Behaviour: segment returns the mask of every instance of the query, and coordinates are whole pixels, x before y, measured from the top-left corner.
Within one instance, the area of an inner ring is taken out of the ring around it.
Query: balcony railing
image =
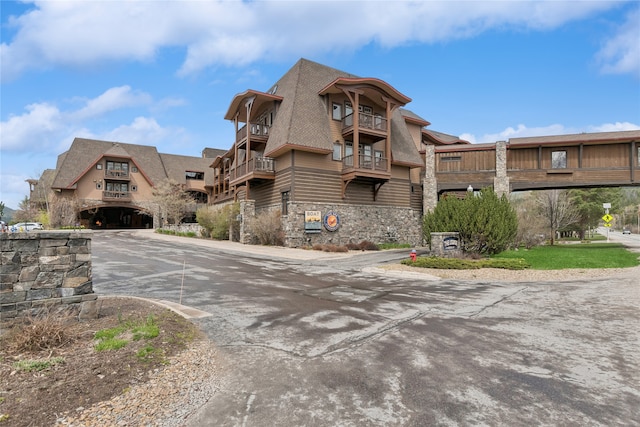
[[[232,181],[238,178],[251,173],[254,172],[275,173],[275,159],[267,157],[259,157],[251,159],[246,163],[242,163],[235,168],[230,171],[230,178]]]
[[[129,172],[127,171],[119,170],[107,169],[104,174],[105,178],[116,179],[128,179],[129,177]]]
[[[364,113],[358,113],[359,121],[359,127],[363,129],[368,129],[380,131],[386,132],[387,128],[387,119],[382,116]],[[353,119],[354,113],[348,115],[343,118],[343,128],[353,127]]]
[[[131,195],[129,191],[112,191],[104,190],[102,196],[102,200],[105,201],[110,201],[114,200],[127,201],[131,200]]]
[[[262,139],[268,138],[270,128],[268,125],[256,123],[249,123],[249,129],[252,136],[259,137]],[[239,129],[236,135],[236,142],[244,140],[247,136],[247,125],[246,125]]]
[[[369,155],[367,154],[359,154],[359,163],[358,170],[371,170],[385,172],[387,171],[387,161],[386,157]],[[353,160],[354,162],[354,155],[350,155],[343,158],[343,169],[353,169],[354,167]]]

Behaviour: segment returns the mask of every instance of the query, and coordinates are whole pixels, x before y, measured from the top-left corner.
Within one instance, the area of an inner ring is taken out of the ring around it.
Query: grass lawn
[[[632,267],[640,265],[639,254],[627,251],[621,244],[611,243],[590,243],[588,244],[573,244],[535,247],[529,250],[523,249],[506,251],[491,257],[499,259],[506,259],[516,258],[523,259],[529,264],[531,269],[544,270],[551,270],[573,268],[619,268]]]

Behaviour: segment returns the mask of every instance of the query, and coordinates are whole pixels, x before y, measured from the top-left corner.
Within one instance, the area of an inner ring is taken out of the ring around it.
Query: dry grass
[[[14,352],[25,353],[35,352],[63,347],[77,339],[73,326],[77,321],[72,315],[61,313],[53,313],[47,310],[35,315],[30,315],[21,320],[17,320],[11,328],[2,338],[2,345],[6,348]]]

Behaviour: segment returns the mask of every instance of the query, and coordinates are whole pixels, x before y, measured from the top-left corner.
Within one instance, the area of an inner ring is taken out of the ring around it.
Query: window
[[[131,191],[134,192],[138,191],[137,190],[137,185],[132,185],[131,187]]]
[[[102,188],[102,182],[100,181],[96,183],[96,188],[97,190],[101,190]]]
[[[136,166],[132,166],[131,168],[131,172],[134,173],[138,173],[138,168]]]
[[[102,170],[103,166],[102,163],[97,163],[96,165],[96,169],[98,170]]]
[[[567,168],[567,152],[565,151],[555,151],[553,152],[552,153],[552,166],[551,164],[552,169],[562,169]]]
[[[638,165],[640,165],[640,147],[638,147]]]
[[[338,142],[337,142],[333,144],[333,153],[332,160],[338,161],[342,160],[342,144],[341,144]]]
[[[345,116],[348,116],[353,114],[353,110],[352,105],[349,101],[345,102]]]
[[[126,183],[111,182],[107,182],[106,185],[106,191],[123,192],[127,192],[128,190],[128,184]]]
[[[446,162],[461,161],[461,156],[445,156],[440,158],[441,161]]]
[[[107,161],[106,163],[107,175],[114,176],[127,176],[129,171],[129,166],[127,162],[123,162]]]
[[[333,103],[332,106],[332,116],[333,120],[342,120],[342,107],[341,105],[337,103]]]
[[[345,151],[344,156],[346,157],[353,156],[353,142],[351,141],[345,141]]]
[[[281,208],[282,215],[288,215],[288,203],[290,199],[290,192],[288,191],[283,191],[281,194],[282,206],[282,210]]]
[[[186,179],[189,180],[204,180],[204,172],[188,171],[186,171]]]

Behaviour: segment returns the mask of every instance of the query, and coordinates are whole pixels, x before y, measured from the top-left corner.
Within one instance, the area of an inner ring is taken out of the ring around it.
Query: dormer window
[[[186,171],[186,179],[189,180],[204,180],[204,172],[190,171]]]

